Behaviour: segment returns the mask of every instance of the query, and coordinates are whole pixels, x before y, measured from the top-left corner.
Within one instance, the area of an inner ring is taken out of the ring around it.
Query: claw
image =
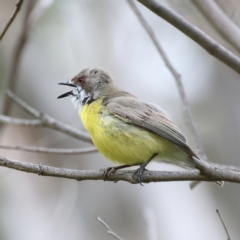
[[[143,177],[144,171],[149,171],[146,168],[146,167],[153,158],[159,154],[157,153],[156,153],[152,155],[146,162],[142,163],[138,169],[134,172],[133,176],[132,176],[134,180],[137,180],[138,184],[139,182],[141,186],[143,186],[142,181],[143,183]]]
[[[109,167],[105,169],[102,169],[103,173],[103,180],[106,181],[107,177],[108,174],[115,171],[116,170],[115,167]]]
[[[145,167],[141,165],[134,173],[133,175],[133,179],[135,179],[141,186],[145,186],[141,183],[143,182],[144,171],[148,171]]]

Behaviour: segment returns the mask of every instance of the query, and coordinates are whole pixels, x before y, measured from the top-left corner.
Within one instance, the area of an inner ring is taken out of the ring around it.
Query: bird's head
[[[63,98],[68,96],[72,96],[72,103],[73,103],[75,107],[80,107],[86,104],[88,104],[95,100],[99,99],[107,95],[108,95],[111,90],[111,86],[113,86],[113,81],[111,77],[108,73],[101,69],[96,68],[92,69],[86,69],[83,70],[69,81],[67,82],[61,82],[58,84],[62,85],[66,85],[74,88],[70,91],[59,96],[58,99]]]

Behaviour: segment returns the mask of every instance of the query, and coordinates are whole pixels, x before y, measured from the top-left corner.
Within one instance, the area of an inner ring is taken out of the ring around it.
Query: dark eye
[[[83,78],[80,78],[76,81],[80,84],[82,84],[84,80]]]

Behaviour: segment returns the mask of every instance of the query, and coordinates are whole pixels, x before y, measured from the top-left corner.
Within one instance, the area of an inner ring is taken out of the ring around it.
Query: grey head
[[[73,89],[73,90],[59,96],[58,99],[63,98],[68,96],[72,96],[71,100],[76,109],[86,104],[89,104],[94,101],[98,99],[108,95],[111,90],[114,86],[113,81],[110,75],[105,71],[101,69],[97,68],[91,69],[87,68],[83,70],[69,81],[67,82],[61,82],[58,84],[62,85],[66,85],[74,88]]]

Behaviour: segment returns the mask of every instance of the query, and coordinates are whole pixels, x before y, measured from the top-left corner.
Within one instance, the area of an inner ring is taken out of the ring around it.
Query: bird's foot
[[[142,164],[133,174],[133,176],[132,176],[135,181],[137,181],[138,184],[139,182],[141,186],[143,186],[142,182],[143,182],[144,171],[149,171],[145,168],[145,164]]]
[[[144,171],[149,171],[146,168],[146,166],[151,162],[149,161],[153,161],[151,160],[155,158],[154,157],[158,155],[158,153],[154,153],[147,161],[141,164],[139,168],[135,171],[132,177],[133,179],[139,183],[140,183],[141,186],[143,186],[142,181],[143,183],[143,179]]]
[[[101,170],[103,173],[103,180],[106,181],[108,174],[109,174],[116,171],[117,170],[116,167],[109,167],[105,169],[101,169]]]

